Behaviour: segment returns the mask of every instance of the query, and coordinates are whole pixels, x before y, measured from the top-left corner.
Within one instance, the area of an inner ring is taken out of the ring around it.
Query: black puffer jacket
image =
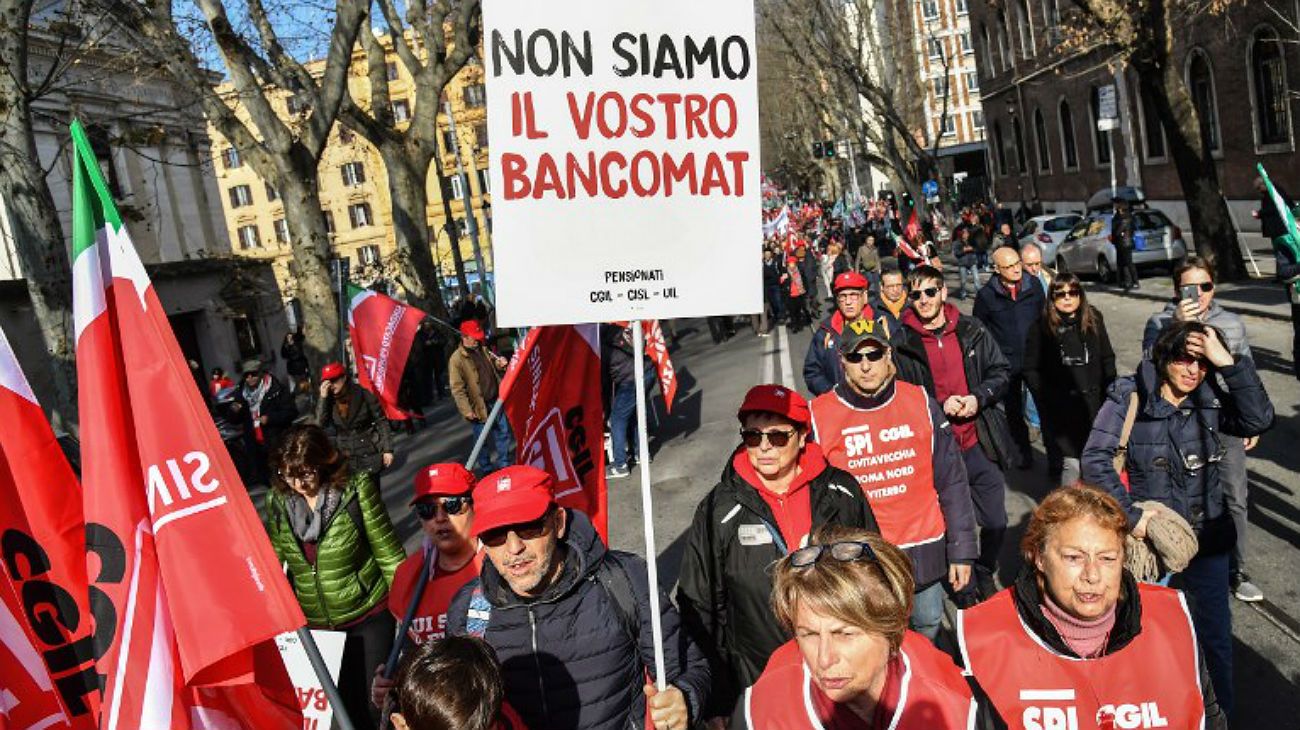
[[[1000,405],[1010,379],[1010,367],[1000,348],[979,320],[964,315],[956,315],[955,307],[948,305],[949,316],[957,316],[956,335],[962,349],[965,374],[970,393],[978,399],[976,426],[978,440],[986,455],[1004,468],[1013,463],[1018,452],[1012,444],[1007,417]],[[895,358],[899,379],[924,387],[931,397],[935,397],[935,385],[922,335],[917,330],[919,323],[911,309],[904,310],[902,336],[894,345],[900,356]]]
[[[776,541],[755,540],[749,536],[765,527],[768,535],[779,535],[774,515],[755,487],[745,481],[732,464],[734,456],[728,460],[720,481],[699,504],[687,536],[677,595],[684,625],[711,660],[714,690],[705,717],[728,717],[739,694],[759,677],[773,651],[790,639],[771,613],[770,602],[772,585],[771,566],[788,552]],[[846,472],[827,465],[808,485],[813,529],[826,523],[878,531],[876,520],[854,477]],[[748,537],[742,543],[742,529]]]
[[[336,398],[331,394],[318,400],[316,408],[316,423],[331,433],[339,449],[346,455],[353,470],[377,473],[383,469],[382,455],[393,451],[390,427],[385,413],[375,395],[354,383],[350,383],[341,397],[347,401],[346,416],[341,415],[336,406]]]
[[[1096,326],[1093,331],[1084,331],[1079,316],[1063,317],[1059,327],[1053,328],[1048,317],[1044,316],[1031,328],[1026,344],[1024,359],[1024,377],[1038,406],[1038,412],[1044,423],[1044,432],[1051,434],[1061,452],[1067,457],[1078,458],[1088,438],[1093,420],[1101,405],[1110,384],[1116,377],[1115,355],[1101,313],[1090,307]]]
[[[1047,648],[1062,656],[1078,659],[1078,655],[1067,646],[1057,630],[1043,612],[1043,598],[1036,571],[1024,568],[1011,589],[1018,615],[1024,626]],[[1126,569],[1123,573],[1119,600],[1117,604],[1115,625],[1108,636],[1102,656],[1109,656],[1124,649],[1142,632],[1142,609],[1136,581]],[[1213,730],[1227,730],[1227,718],[1218,704],[1203,656],[1197,647],[1201,690],[1206,714],[1204,727]],[[976,680],[971,676],[971,682],[979,709],[977,726],[983,730],[1004,730],[1008,727]]]
[[[447,612],[450,635],[465,635],[470,599],[477,589],[492,606],[484,637],[501,660],[506,701],[519,713],[527,726],[536,730],[620,730],[645,727],[644,669],[653,673],[655,667],[646,563],[639,556],[607,550],[585,513],[567,509],[567,530],[562,542],[566,552],[562,571],[553,585],[539,598],[528,602],[515,595],[490,561],[484,561],[481,576],[460,589]],[[665,592],[659,591],[667,680],[685,694],[692,719],[698,718],[710,691],[709,662],[680,626],[679,617]],[[637,641],[628,636],[615,601],[598,579],[597,566],[608,559],[625,572],[633,593],[640,629]]]

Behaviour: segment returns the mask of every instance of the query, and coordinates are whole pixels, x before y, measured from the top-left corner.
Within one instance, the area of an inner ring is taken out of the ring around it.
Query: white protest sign
[[[323,688],[296,633],[285,633],[276,637],[277,645],[291,681],[294,686],[304,718],[303,730],[329,730],[334,710],[328,702]],[[310,631],[333,680],[337,685],[346,636],[344,632],[316,630]],[[361,718],[353,718],[355,723]]]
[[[1098,86],[1098,115],[1097,126],[1099,130],[1105,131],[1119,128],[1119,112],[1116,86],[1112,85]]]
[[[627,0],[612,4],[603,0],[483,0],[486,62],[497,318],[502,327],[745,313],[761,309],[761,203],[754,0]]]

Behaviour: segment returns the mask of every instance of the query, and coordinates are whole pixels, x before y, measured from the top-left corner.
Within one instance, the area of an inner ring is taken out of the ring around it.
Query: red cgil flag
[[[303,721],[296,697],[274,643],[274,636],[304,626],[305,620],[246,491],[213,424],[155,292],[113,202],[82,125],[73,122],[73,280],[87,550],[97,668],[104,681],[100,730],[162,730],[301,728]]]
[[[398,407],[398,391],[419,324],[427,315],[423,312],[377,292],[349,285],[348,328],[357,367],[358,382],[376,395],[390,420],[407,420],[411,415]]]
[[[608,539],[603,428],[603,407],[601,399],[601,367],[597,325],[563,325],[540,327],[530,330],[522,347],[515,353],[499,390],[504,412],[518,439],[517,463],[532,465],[548,472],[556,479],[555,493],[558,503],[583,511],[589,516],[602,538]]]
[[[92,625],[86,569],[85,526],[81,512],[81,488],[2,331],[0,334],[0,430],[0,534],[4,535],[0,575],[0,727],[26,728],[41,727],[94,730],[98,719],[99,690],[91,638]]]
[[[665,401],[665,409],[667,413],[671,413],[677,387],[677,381],[673,364],[667,349],[666,340],[658,320],[647,320],[642,323],[646,333],[646,354],[653,362],[656,368],[661,391]]]

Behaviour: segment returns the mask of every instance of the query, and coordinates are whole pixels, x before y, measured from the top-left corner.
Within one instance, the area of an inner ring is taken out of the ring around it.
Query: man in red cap
[[[655,667],[646,561],[629,553],[608,550],[585,513],[560,506],[554,501],[552,476],[534,467],[517,464],[484,477],[474,489],[475,530],[487,553],[479,578],[464,586],[454,599],[448,614],[448,634],[480,636],[500,657],[506,699],[530,728],[583,728],[587,730],[617,730],[642,726],[647,704],[656,730],[685,730],[699,718],[710,688],[709,664],[695,644],[681,632],[679,616],[661,589],[660,604],[667,689],[659,693],[645,678]]]
[[[757,679],[772,653],[789,639],[770,609],[771,563],[804,545],[811,531],[829,525],[877,530],[875,518],[859,486],[850,474],[829,465],[819,446],[810,439],[810,414],[808,404],[798,393],[777,385],[758,385],[748,392],[738,412],[741,444],[732,452],[721,480],[700,503],[687,534],[677,597],[687,630],[710,658],[715,690],[705,718],[728,718],[740,693]]]
[[[389,422],[376,396],[368,390],[352,384],[343,365],[337,361],[323,366],[315,416],[316,424],[331,433],[337,446],[347,457],[353,470],[370,472],[378,480],[378,474],[393,463],[394,453]]]
[[[418,593],[418,603],[406,636],[417,645],[445,637],[448,606],[460,588],[478,575],[482,562],[477,540],[473,535],[474,509],[471,493],[475,484],[474,475],[458,463],[436,463],[417,471],[414,481],[414,496],[410,503],[424,534],[422,549],[405,560],[396,570],[389,595],[388,609],[399,622],[404,619],[409,605]],[[377,669],[372,688],[372,700],[379,708],[395,680],[383,678]],[[426,560],[432,561],[424,585],[420,588],[420,580]]]
[[[830,392],[816,398],[811,405],[813,429],[830,463],[851,473],[861,486],[879,521],[882,536],[908,554],[913,564],[916,591],[911,619],[912,629],[934,640],[943,615],[945,583],[960,592],[970,581],[973,562],[977,556],[975,513],[962,454],[943,408],[920,386],[898,380],[890,334],[883,319],[859,320],[846,326],[839,348],[845,378]]]
[[[477,321],[470,319],[460,324],[461,344],[451,355],[448,366],[451,391],[460,415],[473,426],[473,436],[476,441],[484,427],[491,409],[497,398],[502,374],[506,368],[507,360],[487,350],[485,333]],[[486,473],[494,467],[503,468],[512,462],[510,445],[511,435],[507,419],[500,417],[492,426],[493,439],[484,445],[476,466],[480,473]],[[492,441],[495,441],[496,461],[492,461]]]
[[[877,312],[868,301],[868,281],[864,275],[855,271],[847,271],[837,275],[832,288],[836,303],[836,311],[823,321],[812,337],[805,359],[803,374],[807,389],[815,396],[830,391],[840,380],[842,373],[839,355],[837,351],[839,340],[846,324],[863,319],[874,319],[881,316],[888,317],[891,331],[897,331],[897,323],[888,312]]]

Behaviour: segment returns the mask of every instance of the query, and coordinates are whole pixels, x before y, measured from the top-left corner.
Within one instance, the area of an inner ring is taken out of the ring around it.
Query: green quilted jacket
[[[272,544],[281,562],[287,564],[289,578],[309,625],[314,628],[334,628],[363,616],[386,598],[396,569],[406,556],[374,481],[365,471],[352,474],[344,489],[340,505],[325,525],[314,566],[308,561],[302,544],[293,533],[287,513],[286,497],[275,490],[268,491],[264,511]],[[364,533],[358,530],[354,503],[359,503]]]

